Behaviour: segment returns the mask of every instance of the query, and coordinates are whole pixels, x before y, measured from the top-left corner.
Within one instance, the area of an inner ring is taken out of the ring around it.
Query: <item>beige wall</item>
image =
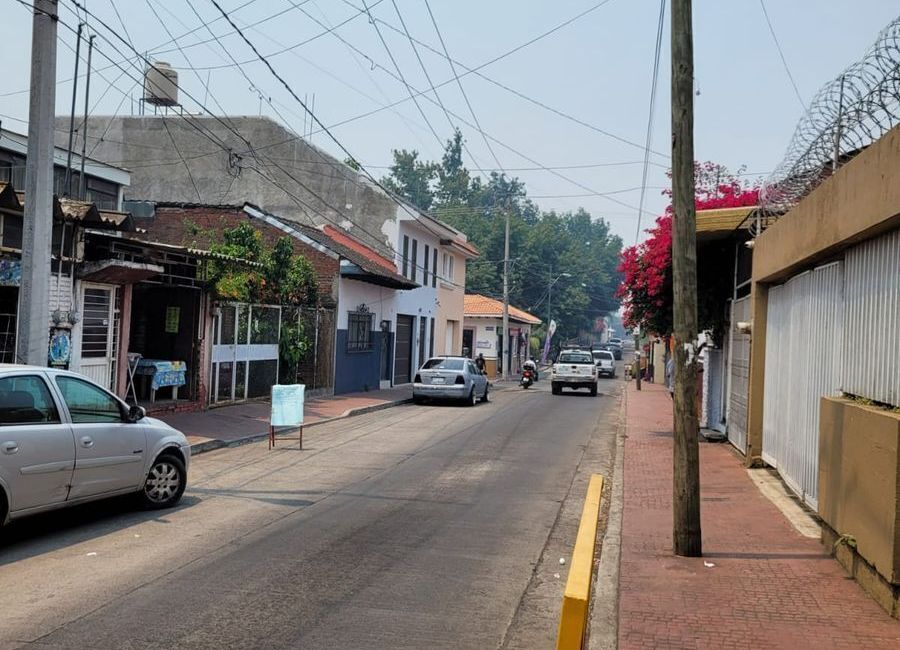
[[[844,166],[756,239],[753,258],[753,277],[755,282],[773,282],[783,279],[794,271],[822,260],[852,244],[900,225],[900,143],[900,127],[897,127]]]
[[[820,405],[819,481],[818,511],[823,520],[840,535],[851,535],[856,541],[856,551],[889,582],[900,585],[900,455],[900,414],[873,407],[863,406],[846,399],[824,397]]]
[[[461,354],[462,348],[462,333],[464,317],[464,292],[466,276],[465,260],[462,256],[442,247],[439,251],[438,267],[439,277],[437,284],[437,297],[438,301],[437,316],[435,324],[435,354]],[[443,280],[443,254],[454,255],[453,277],[450,283]],[[452,350],[445,350],[447,338],[447,321],[456,321],[452,338]]]

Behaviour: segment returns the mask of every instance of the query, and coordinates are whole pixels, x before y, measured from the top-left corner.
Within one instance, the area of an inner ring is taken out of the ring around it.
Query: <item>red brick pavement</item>
[[[619,647],[624,650],[636,648],[816,648],[900,648],[900,622],[893,620],[852,581],[818,541],[800,536],[775,506],[758,492],[730,445],[701,443],[701,506],[704,558],[678,558],[672,555],[671,531],[672,527],[672,402],[664,387],[645,383],[641,393],[629,385],[627,397],[627,436],[624,463],[624,510],[620,572]]]

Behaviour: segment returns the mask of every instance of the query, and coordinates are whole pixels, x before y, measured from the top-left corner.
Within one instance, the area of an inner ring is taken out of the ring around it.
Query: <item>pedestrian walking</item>
[[[675,388],[674,383],[674,355],[670,355],[665,366],[665,380],[671,397],[674,401],[674,392]]]

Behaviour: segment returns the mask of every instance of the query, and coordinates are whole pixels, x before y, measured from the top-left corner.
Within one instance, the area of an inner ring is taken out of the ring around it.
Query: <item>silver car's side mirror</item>
[[[144,407],[137,405],[130,406],[127,419],[132,423],[137,422],[142,419],[146,416],[146,410]]]

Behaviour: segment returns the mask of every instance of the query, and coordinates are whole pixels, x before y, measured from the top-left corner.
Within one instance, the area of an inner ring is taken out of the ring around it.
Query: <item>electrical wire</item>
[[[644,150],[643,146],[636,142],[627,139],[603,129],[518,91],[480,72],[485,67],[547,36],[570,24],[579,18],[599,8],[611,0],[607,0],[591,7],[585,11],[539,35],[527,42],[475,67],[470,67],[450,58],[445,54],[428,44],[421,41],[416,41],[419,45],[440,56],[444,57],[464,70],[459,78],[473,74],[494,85],[528,102],[568,120],[620,142]],[[398,34],[401,30],[380,18],[375,19]],[[350,0],[340,0],[352,8],[359,9]],[[454,82],[454,78],[436,85],[440,87]],[[652,153],[665,159],[670,156],[654,151]],[[369,116],[366,114],[360,117]]]
[[[428,0],[424,1],[433,26],[437,34],[446,58],[450,65],[451,71],[472,117],[474,122],[498,168],[503,172],[503,166],[481,127],[481,125],[457,72],[433,13]],[[414,42],[406,29],[406,25],[402,25],[412,44],[415,51]],[[429,77],[429,82],[432,87],[437,98],[437,92]],[[403,23],[401,16],[401,24]]]
[[[438,134],[422,108],[417,98],[413,93],[410,85],[405,78],[397,61],[387,43],[377,23],[372,16],[371,11],[366,2],[366,0],[362,0],[366,12],[369,17],[369,21],[375,30],[377,35],[389,58],[393,65],[396,72],[419,113],[436,139],[441,149],[444,144],[443,140]]]
[[[483,134],[492,141],[522,158],[531,164],[539,166],[542,170],[547,171],[556,176],[586,191],[628,208],[637,212],[637,207],[621,201],[612,197],[604,196],[599,192],[554,170],[548,168],[537,161],[511,146],[490,135]],[[379,64],[375,63],[373,59],[366,54],[335,31],[332,35],[346,44],[377,67],[400,82],[401,80],[398,75]],[[305,105],[281,77],[277,75],[269,62],[263,55],[259,54],[257,49],[251,45],[257,55],[282,82],[296,100],[304,106]],[[316,118],[314,118],[320,127],[320,131],[325,133],[341,147],[347,155],[353,158],[334,137],[330,129],[334,128],[334,124],[330,127],[326,127]],[[448,112],[459,121],[469,127],[477,130],[477,127],[470,122],[448,109]],[[361,168],[371,180],[377,184],[383,191],[388,191],[383,185],[376,180],[366,168],[361,166]],[[416,92],[416,96],[421,96],[433,103],[437,103],[424,92],[420,92],[413,88]],[[320,22],[305,12],[313,21]],[[218,7],[217,0],[210,0]],[[241,33],[245,41],[249,42],[247,38]],[[337,123],[340,124],[346,123],[346,121]],[[220,11],[225,11],[223,10],[219,7]]]
[[[664,25],[666,4],[666,0],[660,0],[660,6],[655,46],[654,61],[652,70],[651,89],[649,104],[641,187],[635,238],[636,245],[640,238],[641,226],[646,192],[649,167],[650,148],[652,136],[657,91]]]
[[[264,171],[250,166],[250,169],[275,186],[299,206],[305,208],[343,231],[347,230],[341,224],[332,219],[326,214],[296,195]],[[195,124],[189,115],[182,114],[183,121],[216,144],[230,155],[234,153],[222,140],[216,140],[215,134],[202,124]],[[343,217],[348,218],[339,209],[329,203],[299,179],[281,166],[273,165],[324,205]],[[131,47],[126,40],[101,19],[94,15],[76,0],[72,0],[75,5],[93,17],[118,40]],[[358,224],[354,224],[356,228],[367,234],[377,245],[386,247],[398,258],[399,254],[392,245]],[[209,116],[236,136],[252,151],[253,147],[247,139],[229,124],[215,115]],[[126,61],[130,60],[105,36],[98,34],[104,40]],[[187,91],[183,91],[186,96],[208,113],[207,108]],[[147,66],[155,68],[152,62],[139,52],[135,51],[136,55],[145,62]],[[428,268],[413,261],[413,268],[423,269]],[[112,62],[112,58],[102,52],[104,58]],[[60,20],[59,22],[72,31],[71,27]]]
[[[308,112],[312,119],[349,158],[357,160],[343,144],[320,120],[299,97],[290,85],[274,68],[267,58],[261,54],[253,43],[233,21],[217,0],[209,0],[214,5],[238,33],[238,34],[251,49],[274,77],[279,81],[294,99],[298,103]],[[435,231],[417,216],[417,209],[402,201],[392,192],[386,188],[364,167],[360,165],[360,170],[364,172],[366,176],[400,207],[418,221],[433,234],[440,237],[440,233]]]
[[[766,22],[782,63],[801,108],[805,110],[806,106],[800,93],[798,87],[784,55],[783,51],[772,24],[765,5],[764,0],[759,0],[760,5],[764,15]]]

